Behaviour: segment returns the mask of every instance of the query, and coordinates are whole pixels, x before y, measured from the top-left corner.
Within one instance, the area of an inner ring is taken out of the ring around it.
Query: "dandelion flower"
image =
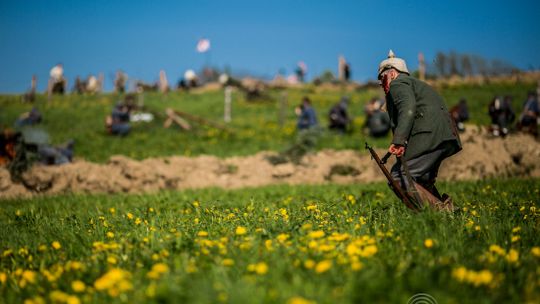
[[[424,242],[424,246],[427,248],[432,248],[434,244],[434,241],[431,239],[426,239]]]
[[[235,231],[236,235],[240,235],[238,236],[245,235],[247,233],[247,229],[246,228],[242,226],[238,226]]]
[[[222,261],[222,265],[225,266],[229,267],[234,265],[234,260],[233,260],[229,258],[225,259]]]
[[[86,286],[83,281],[78,280],[76,280],[71,283],[71,287],[73,291],[78,293],[83,292],[85,291],[86,287]]]
[[[506,260],[510,263],[514,263],[518,262],[519,258],[519,252],[514,249],[510,249],[507,255],[506,256]]]
[[[61,245],[58,241],[54,241],[53,243],[52,241],[52,246],[55,250],[59,250],[62,246]]]
[[[540,247],[536,247],[536,246],[532,248],[531,249],[531,253],[536,257],[540,257]]]
[[[329,270],[332,266],[332,261],[330,260],[324,260],[320,262],[315,266],[315,272],[318,273],[323,273]]]
[[[324,231],[320,230],[316,230],[318,231],[313,231],[308,234],[309,237],[315,239],[324,237],[325,235]]]
[[[287,302],[287,304],[311,304],[315,303],[315,302],[308,300],[302,297],[297,296],[290,298]]]

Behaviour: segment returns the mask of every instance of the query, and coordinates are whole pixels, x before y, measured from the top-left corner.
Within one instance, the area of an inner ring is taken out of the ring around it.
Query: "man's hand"
[[[405,147],[401,145],[399,145],[391,144],[391,145],[388,150],[388,152],[389,152],[397,156],[397,157],[401,157],[405,152]]]

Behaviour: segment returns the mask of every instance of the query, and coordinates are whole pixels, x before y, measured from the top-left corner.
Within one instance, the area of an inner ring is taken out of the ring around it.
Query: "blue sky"
[[[107,91],[112,88],[112,76],[117,69],[123,69],[130,77],[150,82],[157,80],[160,68],[166,71],[170,82],[176,83],[187,68],[198,69],[207,61],[221,69],[228,65],[233,72],[247,71],[257,75],[272,76],[282,69],[291,74],[298,61],[303,60],[308,66],[308,80],[328,69],[337,72],[337,56],[342,53],[351,64],[354,79],[360,81],[375,78],[377,65],[384,58],[390,48],[407,61],[410,68],[415,70],[417,53],[422,50],[428,60],[432,60],[437,51],[454,51],[478,54],[490,59],[503,59],[523,69],[540,68],[540,1],[406,1],[310,1],[306,0],[272,1],[52,1],[2,1],[0,3],[0,92],[22,92],[28,89],[32,73],[38,75],[38,89],[44,90],[51,66],[62,61],[70,88],[76,75],[84,77],[101,72],[105,74]],[[196,41],[203,37],[210,39],[212,46],[208,56],[195,51]]]

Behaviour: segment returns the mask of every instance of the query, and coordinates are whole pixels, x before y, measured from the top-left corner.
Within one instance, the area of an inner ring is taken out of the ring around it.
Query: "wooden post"
[[[232,90],[231,86],[226,86],[225,90],[224,109],[224,121],[227,123],[231,122],[232,118],[231,117],[231,96]]]
[[[285,91],[284,90],[281,94],[280,98],[279,109],[279,115],[278,117],[279,125],[282,129],[283,128],[286,122],[287,106],[287,92]]]

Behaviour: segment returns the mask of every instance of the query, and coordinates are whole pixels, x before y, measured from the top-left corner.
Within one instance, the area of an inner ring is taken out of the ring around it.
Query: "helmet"
[[[378,77],[380,77],[381,73],[391,68],[393,68],[402,73],[410,74],[409,73],[406,64],[404,60],[400,58],[397,58],[392,50],[390,50],[388,54],[388,58],[384,60],[379,64],[378,73]]]

